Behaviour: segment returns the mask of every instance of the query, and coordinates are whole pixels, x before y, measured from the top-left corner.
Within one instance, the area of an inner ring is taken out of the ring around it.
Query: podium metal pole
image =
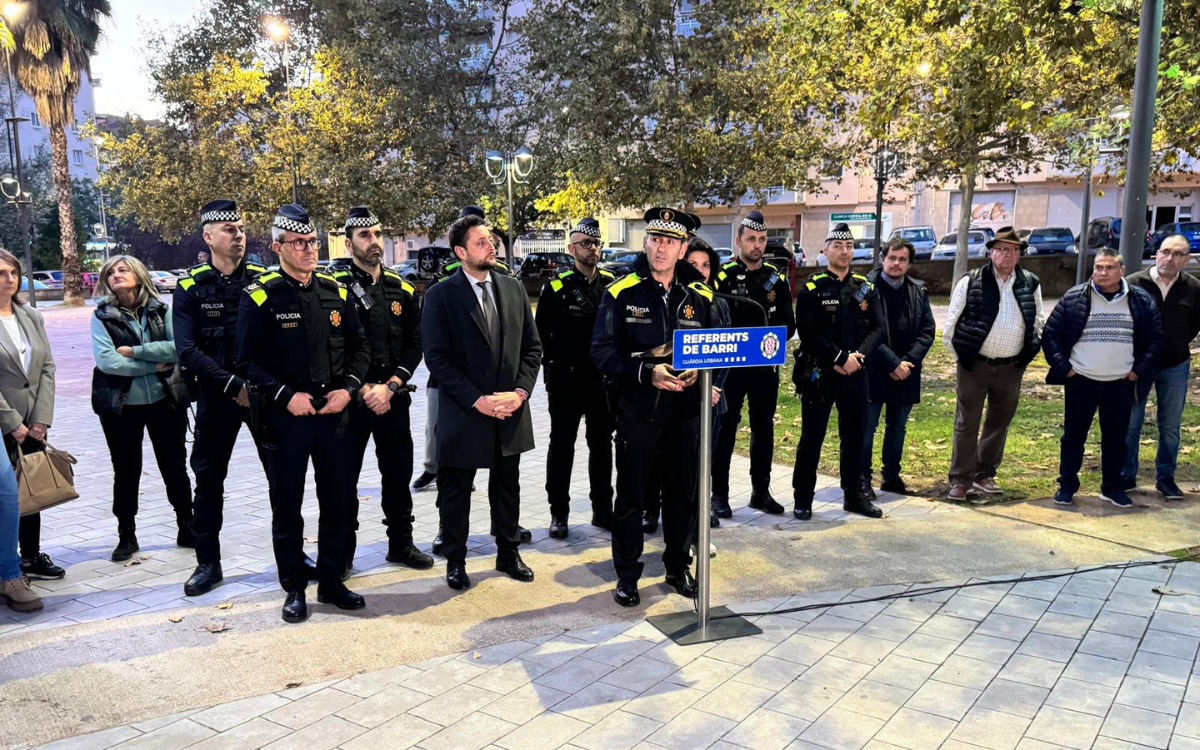
[[[760,628],[722,606],[710,610],[710,559],[709,555],[710,529],[709,525],[713,434],[713,409],[711,402],[713,379],[711,368],[700,371],[699,384],[701,404],[699,440],[699,464],[697,512],[696,576],[698,587],[696,614],[686,611],[648,617],[647,621],[681,646],[763,633]]]

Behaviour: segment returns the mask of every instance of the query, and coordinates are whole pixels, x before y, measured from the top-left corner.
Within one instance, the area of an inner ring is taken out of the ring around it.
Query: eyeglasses
[[[996,254],[1019,254],[1022,250],[1018,247],[1008,247],[994,246],[991,251]]]
[[[1181,260],[1190,258],[1190,253],[1180,251],[1178,252],[1172,252],[1160,249],[1158,253],[1159,256],[1172,258],[1176,260]]]
[[[299,238],[279,243],[282,245],[288,246],[293,250],[297,252],[302,252],[308,249],[316,249],[319,245],[319,238]]]
[[[595,249],[602,246],[601,242],[593,240],[584,240],[570,244],[572,244],[584,249]]]

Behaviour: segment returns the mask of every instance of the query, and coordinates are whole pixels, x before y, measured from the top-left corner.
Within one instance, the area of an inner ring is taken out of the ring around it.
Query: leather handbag
[[[79,497],[74,485],[73,465],[77,463],[77,459],[65,451],[60,451],[45,442],[45,450],[25,452],[21,445],[17,443],[17,460],[14,464],[19,493],[20,516],[30,515]]]

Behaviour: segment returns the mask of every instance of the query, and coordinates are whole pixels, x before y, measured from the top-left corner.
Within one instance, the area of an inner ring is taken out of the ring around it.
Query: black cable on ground
[[[1110,564],[1066,572],[1029,576],[1000,580],[983,580],[961,584],[923,588],[869,598],[829,603],[819,603],[763,612],[741,612],[712,616],[710,620],[728,619],[738,617],[758,617],[802,612],[864,603],[914,598],[929,595],[979,586],[992,586],[1041,581],[1084,574],[1104,570],[1123,570],[1154,565],[1173,565],[1183,562],[1200,560],[1200,553],[1193,553],[1181,558],[1162,560]]]

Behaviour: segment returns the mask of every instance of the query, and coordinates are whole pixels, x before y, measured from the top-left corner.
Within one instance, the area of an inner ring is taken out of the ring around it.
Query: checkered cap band
[[[599,239],[601,235],[599,228],[589,224],[577,224],[571,231],[571,233],[580,233]]]
[[[754,231],[766,231],[767,227],[764,223],[756,221],[748,217],[742,219],[741,225]]]
[[[308,223],[304,223],[285,217],[277,215],[273,221],[273,226],[289,231],[301,234],[309,234],[316,231],[314,226]]]
[[[201,223],[204,224],[214,222],[235,222],[243,220],[239,211],[211,211],[201,214]]]
[[[852,233],[848,230],[835,230],[830,232],[825,241],[840,240],[853,240],[854,238]]]
[[[651,220],[647,226],[647,232],[681,239],[685,238],[687,234],[687,229],[683,224],[676,222],[668,222],[660,220]]]
[[[365,217],[361,217],[347,218],[345,226],[349,228],[371,227],[380,224],[380,222],[374,215]]]

